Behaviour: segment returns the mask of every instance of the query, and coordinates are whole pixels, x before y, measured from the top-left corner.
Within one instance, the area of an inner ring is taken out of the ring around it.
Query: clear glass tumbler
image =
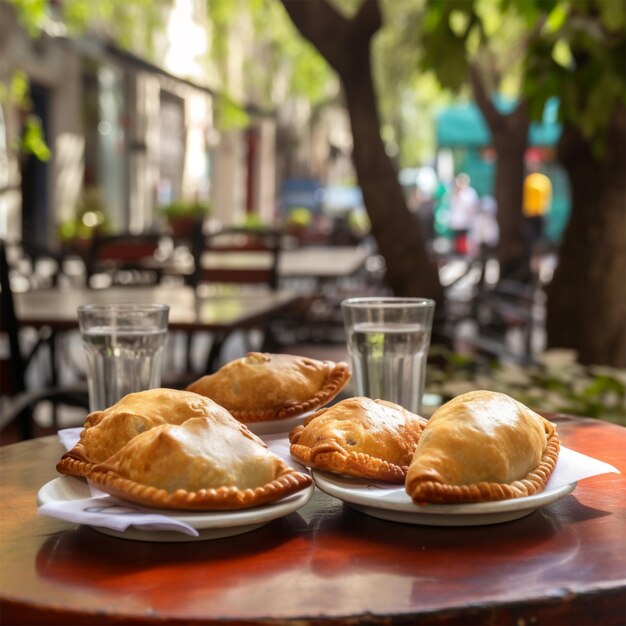
[[[425,381],[427,356],[429,350],[435,304],[434,300],[421,298],[379,297],[363,297],[344,300],[341,305],[346,333],[347,346],[351,359],[356,395],[392,401],[417,414],[421,412]]]
[[[86,355],[90,411],[101,410],[112,405],[129,393],[159,387],[161,383],[162,368],[168,322],[169,306],[162,304],[121,304],[99,305],[90,304],[78,307],[78,316],[82,342]]]

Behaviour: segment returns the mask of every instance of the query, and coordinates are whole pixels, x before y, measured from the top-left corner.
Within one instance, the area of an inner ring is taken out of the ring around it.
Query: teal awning
[[[436,117],[436,135],[438,148],[471,147],[482,147],[490,145],[491,139],[489,130],[482,114],[475,102],[462,105],[457,105],[442,110]],[[546,103],[542,123],[532,123],[529,132],[529,146],[554,146],[560,137],[562,127],[557,123],[558,105],[558,100],[552,99]],[[515,101],[500,98],[495,101],[497,109],[504,113],[512,111],[516,105]]]

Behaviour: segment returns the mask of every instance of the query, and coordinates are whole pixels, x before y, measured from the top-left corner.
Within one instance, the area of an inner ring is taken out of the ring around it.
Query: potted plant
[[[301,236],[313,225],[313,218],[312,213],[307,207],[297,207],[291,209],[285,219],[285,228],[286,232],[295,236]]]
[[[75,214],[70,218],[62,222],[59,226],[59,235],[62,247],[68,251],[83,254],[89,249],[92,239],[96,232],[103,233],[109,230],[109,223],[99,187],[88,187],[84,191],[76,208]]]
[[[201,227],[204,220],[210,213],[211,209],[211,204],[207,201],[195,201],[176,200],[159,208],[159,213],[163,216],[166,221],[171,233],[174,237],[189,238]]]

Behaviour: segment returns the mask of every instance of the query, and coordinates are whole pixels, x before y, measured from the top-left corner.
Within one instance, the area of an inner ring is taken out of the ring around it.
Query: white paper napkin
[[[60,441],[66,450],[69,450],[74,447],[79,440],[80,434],[83,429],[81,426],[76,428],[68,428],[60,430],[57,433]]]
[[[175,531],[194,536],[199,536],[199,531],[189,524],[178,519],[144,507],[126,502],[109,495],[97,488],[91,481],[87,480],[92,497],[78,500],[63,500],[45,503],[39,507],[38,514],[57,518],[73,523],[109,528],[121,532],[132,526],[137,529],[149,531]],[[59,439],[67,451],[78,442],[82,427],[63,429],[58,432]]]
[[[38,513],[74,523],[109,528],[121,532],[130,527],[148,531],[175,531],[198,537],[199,533],[193,526],[174,517],[115,498],[98,489],[91,481],[87,480],[92,497],[79,500],[67,500],[45,503],[39,507]],[[269,435],[263,438],[271,451],[282,459],[291,467],[303,472],[308,472],[307,468],[294,461],[289,452],[289,440],[283,435]],[[78,442],[82,427],[58,430],[59,439],[67,451]]]
[[[580,453],[565,447],[561,447],[558,459],[553,472],[546,485],[546,489],[553,489],[582,480],[586,478],[607,473],[621,473],[618,469],[607,463]]]
[[[152,513],[147,510],[107,495],[79,500],[60,501],[43,504],[39,508],[38,514],[53,517],[74,523],[109,528],[121,532],[132,526],[137,529],[151,531],[175,531],[196,537],[200,533],[192,526],[173,517],[156,513]]]

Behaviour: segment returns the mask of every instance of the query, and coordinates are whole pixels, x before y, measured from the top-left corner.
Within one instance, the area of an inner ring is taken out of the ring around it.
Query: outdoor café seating
[[[202,283],[210,283],[214,285],[248,285],[265,286],[273,290],[278,284],[278,266],[281,250],[281,233],[270,228],[225,227],[207,234],[200,231],[196,234],[192,245],[195,264],[192,282],[196,287]],[[205,261],[205,253],[209,253],[208,257]]]
[[[279,619],[314,624],[320,611],[340,624],[346,614],[356,623],[372,622],[363,612],[363,596],[353,592],[365,584],[376,614],[414,618],[451,616],[465,624],[472,617],[500,622],[509,614],[564,616],[601,612],[609,622],[620,612],[619,559],[614,547],[624,522],[619,507],[608,504],[623,490],[623,476],[607,473],[563,486],[535,509],[510,510],[496,504],[472,520],[428,511],[417,522],[396,512],[341,499],[341,483],[314,472],[317,487],[288,502],[284,514],[266,519],[271,507],[235,512],[192,513],[181,519],[227,519],[221,527],[198,529],[200,539],[170,532],[166,541],[153,541],[158,530],[106,531],[37,514],[37,503],[49,502],[56,485],[79,485],[70,498],[90,498],[85,480],[59,475],[55,467],[65,450],[60,439],[81,429],[61,428],[59,434],[29,438],[42,432],[33,428],[32,409],[41,400],[83,403],[82,414],[87,415],[87,396],[60,384],[51,391],[47,386],[12,395],[16,408],[8,414],[20,430],[17,444],[3,446],[2,473],[12,479],[1,487],[12,512],[6,523],[7,561],[21,576],[3,582],[2,611],[9,623],[26,619],[35,624],[56,601],[54,589],[63,588],[70,598],[60,613],[65,624],[76,619],[97,624],[93,608],[103,615],[112,606],[122,621],[141,621],[128,590],[144,605],[150,602],[166,624],[202,614],[204,623],[215,623],[225,618],[235,622],[263,623],[257,606],[240,602],[239,589],[267,598],[267,611]],[[15,340],[21,310],[34,328],[73,329],[77,304],[87,301],[171,302],[170,330],[211,334],[226,339],[238,330],[262,326],[298,301],[298,297],[266,284],[267,308],[261,307],[261,296],[239,285],[236,294],[201,295],[209,285],[139,285],[135,287],[37,289],[13,295],[8,278],[8,264],[2,261],[2,330]],[[623,428],[598,420],[546,412],[556,424],[564,445],[619,467]],[[288,353],[320,359],[349,359],[343,342],[317,344],[281,346]],[[577,585],[581,592],[575,601],[554,603],[553,593],[563,585]],[[271,446],[283,445],[284,432],[264,433],[261,438]],[[19,351],[9,355],[17,374],[23,373]],[[520,580],[519,592],[512,597],[505,580]],[[293,594],[275,593],[287,580],[293,581]],[[351,384],[335,399],[339,402],[355,393]],[[385,491],[377,486],[367,497],[383,499]],[[598,580],[608,581],[599,598],[595,584]],[[170,593],[183,578],[184,590]],[[249,526],[241,526],[241,517],[253,519]],[[220,357],[229,358],[224,340]],[[24,602],[15,600],[15,591],[20,589]],[[584,564],[595,563],[592,576]],[[497,515],[512,515],[505,524]],[[340,594],[323,592],[329,585]],[[467,586],[466,581],[477,579],[480,584]],[[525,558],[511,558],[511,553],[522,553]],[[93,571],[109,574],[92,576]]]
[[[162,236],[158,233],[134,233],[104,234],[96,232],[90,243],[85,260],[86,282],[88,286],[97,286],[99,277],[101,285],[118,285],[155,284],[161,280],[163,272],[158,259],[158,253]]]
[[[0,389],[2,397],[2,414],[0,418],[0,431],[15,427],[20,438],[29,439],[35,435],[35,425],[33,419],[33,411],[40,404],[46,402],[53,405],[53,426],[57,427],[56,412],[58,406],[66,406],[88,408],[87,385],[79,383],[71,386],[58,384],[54,363],[54,342],[51,332],[47,329],[40,329],[35,340],[25,345],[22,326],[15,309],[4,240],[0,240],[0,336],[7,350],[0,355]],[[36,386],[29,385],[27,381],[27,370],[33,367],[34,361],[46,361],[47,379],[40,380]]]
[[[194,271],[188,282],[197,290],[208,289],[216,291],[249,290],[275,290],[278,286],[278,267],[281,251],[281,232],[268,228],[222,227],[207,234],[198,229],[192,240],[192,252],[194,260]],[[226,332],[213,335],[206,359],[205,371],[213,371],[220,358],[220,354],[231,333]],[[267,348],[271,345],[270,326],[265,327],[261,345]],[[192,335],[189,335],[187,341],[188,367],[193,369],[189,359],[190,355]],[[244,333],[245,340],[250,349],[249,333]]]

